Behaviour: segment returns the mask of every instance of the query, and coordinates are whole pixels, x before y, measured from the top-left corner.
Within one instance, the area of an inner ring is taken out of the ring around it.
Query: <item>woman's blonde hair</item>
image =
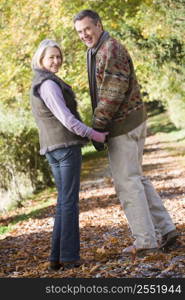
[[[53,47],[57,48],[60,52],[61,56],[61,61],[63,61],[63,55],[60,47],[58,43],[57,44],[54,40],[46,39],[42,41],[41,42],[38,47],[32,59],[31,66],[33,70],[36,69],[42,69],[42,60],[45,54],[47,48],[49,47]],[[62,62],[61,63],[62,65]]]

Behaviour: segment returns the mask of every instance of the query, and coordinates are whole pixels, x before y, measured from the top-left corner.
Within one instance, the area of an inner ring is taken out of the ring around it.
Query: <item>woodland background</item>
[[[54,39],[62,46],[64,54],[64,63],[60,74],[73,88],[76,93],[80,111],[83,121],[87,124],[91,125],[91,111],[87,81],[86,62],[86,48],[79,40],[73,25],[73,18],[76,13],[83,9],[89,8],[97,11],[102,18],[104,27],[113,36],[120,40],[127,48],[132,56],[144,99],[148,104],[149,109],[158,109],[167,113],[170,121],[177,130],[183,131],[185,127],[185,7],[185,0],[86,0],[51,0],[21,0],[17,1],[11,0],[0,0],[0,85],[1,89],[0,98],[0,192],[1,197],[0,210],[19,203],[26,195],[53,185],[51,174],[45,159],[39,155],[38,134],[30,109],[29,94],[32,72],[30,66],[31,59],[40,41],[46,38]]]
[[[161,278],[162,287],[164,278],[173,278],[173,283],[168,295],[182,296],[185,289],[175,279],[185,278],[185,227],[184,220],[185,198],[185,49],[185,0],[51,0],[0,0],[0,149],[0,278],[42,278],[46,277],[69,278],[150,278]],[[39,153],[38,133],[30,110],[29,93],[32,76],[30,65],[33,54],[41,40],[47,38],[55,39],[63,48],[64,62],[60,75],[71,85],[76,93],[80,112],[85,123],[91,125],[91,112],[86,69],[86,48],[79,40],[73,26],[73,18],[76,13],[85,8],[95,9],[102,17],[104,28],[125,45],[132,56],[144,99],[148,108],[148,133],[144,150],[143,165],[144,174],[150,178],[175,223],[179,236],[177,243],[169,249],[163,250],[156,254],[140,258],[135,255],[126,259],[122,253],[123,248],[131,245],[133,241],[124,212],[115,191],[108,164],[107,152],[94,152],[92,145],[83,148],[83,158],[81,178],[80,207],[81,256],[86,261],[81,267],[64,271],[48,272],[48,259],[50,251],[50,241],[55,211],[57,194],[47,162]],[[16,289],[8,284],[6,291],[13,291],[14,296]],[[29,292],[35,290],[30,283]],[[17,288],[19,297],[24,282],[20,289]],[[3,281],[1,288],[5,286]]]

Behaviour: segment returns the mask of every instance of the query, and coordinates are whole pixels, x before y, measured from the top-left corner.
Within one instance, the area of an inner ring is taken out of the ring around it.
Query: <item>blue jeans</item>
[[[71,146],[66,148],[62,148],[46,153],[46,157],[51,167],[52,172],[54,177],[56,186],[58,191],[58,196],[56,208],[56,212],[54,226],[53,228],[52,239],[50,261],[65,262],[76,260],[80,259],[80,245],[79,222],[79,200],[80,178],[81,162],[82,158],[81,153],[81,148],[78,144],[78,146]]]

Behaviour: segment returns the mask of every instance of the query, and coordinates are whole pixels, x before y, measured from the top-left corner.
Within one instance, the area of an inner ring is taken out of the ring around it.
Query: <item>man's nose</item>
[[[81,36],[82,38],[86,38],[87,36],[87,35],[86,31],[82,31],[82,35]]]

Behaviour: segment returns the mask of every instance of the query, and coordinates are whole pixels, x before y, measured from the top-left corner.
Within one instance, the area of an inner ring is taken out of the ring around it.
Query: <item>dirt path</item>
[[[122,257],[122,249],[132,243],[132,239],[125,216],[115,192],[113,184],[110,175],[107,158],[100,158],[84,162],[83,167],[80,198],[80,219],[81,241],[81,254],[87,263],[76,269],[51,273],[47,271],[48,259],[50,248],[49,242],[51,235],[55,205],[50,206],[42,209],[40,215],[17,223],[12,231],[1,238],[1,264],[0,277],[80,277],[84,278],[115,277],[160,277],[185,277],[185,257],[184,253],[185,247],[185,219],[184,215],[185,209],[185,170],[184,157],[167,151],[167,147],[176,146],[167,143],[161,142],[154,136],[147,137],[144,156],[143,165],[145,175],[149,176],[164,202],[176,225],[178,230],[181,234],[176,246],[167,252],[142,258],[126,259]],[[44,192],[42,196],[43,197],[56,199],[56,192],[50,193]],[[6,217],[5,215],[2,221],[7,222]],[[34,200],[27,205],[34,205]]]
[[[172,210],[171,213],[174,221],[178,224],[184,223],[185,221],[184,213],[185,203],[185,145],[179,149],[179,153],[177,156],[177,147],[179,147],[179,144],[163,142],[160,142],[158,137],[154,136],[147,137],[145,147],[143,159],[143,170],[145,175],[149,177],[158,192],[168,208],[168,210]],[[100,188],[103,183],[107,184],[113,187],[113,182],[111,178],[111,172],[109,166],[108,159],[109,158],[105,157],[100,159],[98,158],[92,161],[83,163],[82,189],[89,184],[89,185],[93,184]],[[183,209],[178,211],[178,206]],[[170,147],[171,151],[168,150]]]

